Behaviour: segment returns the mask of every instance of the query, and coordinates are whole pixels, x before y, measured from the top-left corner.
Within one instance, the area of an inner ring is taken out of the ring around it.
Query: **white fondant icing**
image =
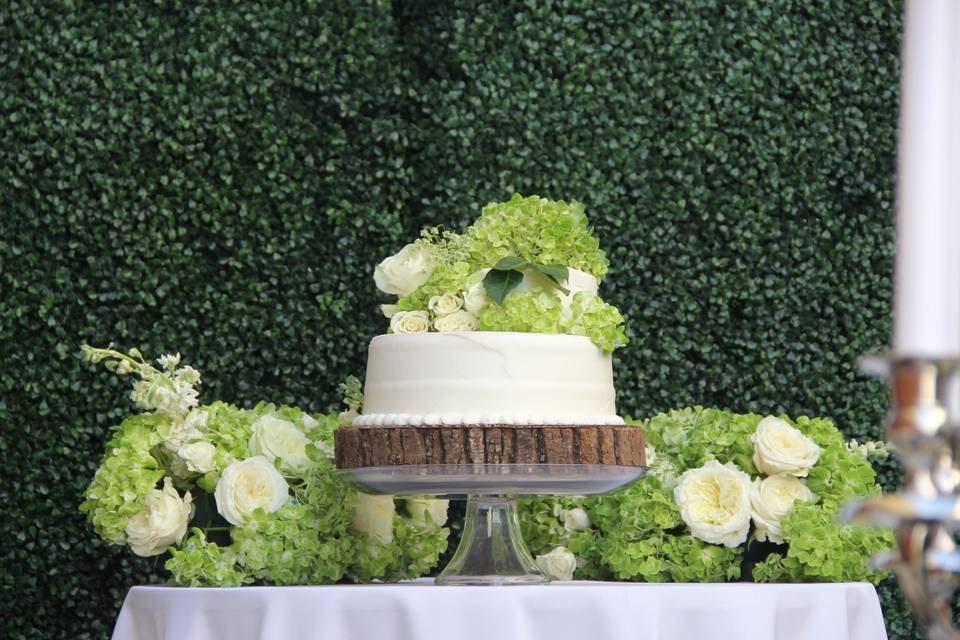
[[[494,424],[528,424],[595,425],[624,424],[616,414],[611,358],[583,336],[499,332],[414,333],[376,336],[370,344],[364,395],[364,413],[353,420],[354,426]]]

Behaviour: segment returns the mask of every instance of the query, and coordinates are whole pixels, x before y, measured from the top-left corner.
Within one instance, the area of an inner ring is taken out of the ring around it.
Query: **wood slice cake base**
[[[340,469],[429,464],[593,464],[641,466],[645,464],[645,442],[642,428],[635,426],[530,426],[491,425],[487,426],[426,426],[348,427],[334,431],[336,464]]]

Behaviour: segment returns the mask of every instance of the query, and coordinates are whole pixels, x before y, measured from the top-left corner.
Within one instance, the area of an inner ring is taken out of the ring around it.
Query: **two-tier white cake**
[[[349,426],[336,431],[337,464],[342,467],[453,463],[546,463],[643,464],[643,430],[627,425],[616,413],[611,352],[626,342],[620,312],[599,298],[599,278],[607,271],[606,258],[593,237],[581,205],[515,196],[511,201],[486,207],[480,219],[462,235],[433,230],[378,265],[375,279],[380,290],[397,296],[397,303],[382,308],[390,321],[390,333],[373,338],[369,346],[362,409]]]

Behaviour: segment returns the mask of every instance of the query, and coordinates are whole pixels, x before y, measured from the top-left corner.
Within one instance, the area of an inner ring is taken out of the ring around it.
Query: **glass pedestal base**
[[[460,544],[452,558],[434,582],[439,585],[519,585],[546,584],[550,579],[540,571],[522,539],[516,502],[514,498],[491,496],[471,496],[467,498],[465,522]]]
[[[515,495],[563,495],[582,496],[606,493],[630,484],[646,474],[648,467],[634,466],[571,464],[470,464],[466,465],[416,465],[346,469],[336,473],[365,493],[467,498],[466,518],[460,544],[451,560],[436,579],[436,585],[470,585],[491,586],[547,584],[550,580],[536,565],[521,536]]]

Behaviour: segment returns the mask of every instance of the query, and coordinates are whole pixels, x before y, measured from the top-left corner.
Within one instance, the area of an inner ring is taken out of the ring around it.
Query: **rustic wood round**
[[[553,426],[476,425],[472,426],[408,426],[339,428],[335,432],[336,467],[343,469],[428,464],[595,464],[645,466],[644,433],[641,427],[616,425],[592,426]]]

